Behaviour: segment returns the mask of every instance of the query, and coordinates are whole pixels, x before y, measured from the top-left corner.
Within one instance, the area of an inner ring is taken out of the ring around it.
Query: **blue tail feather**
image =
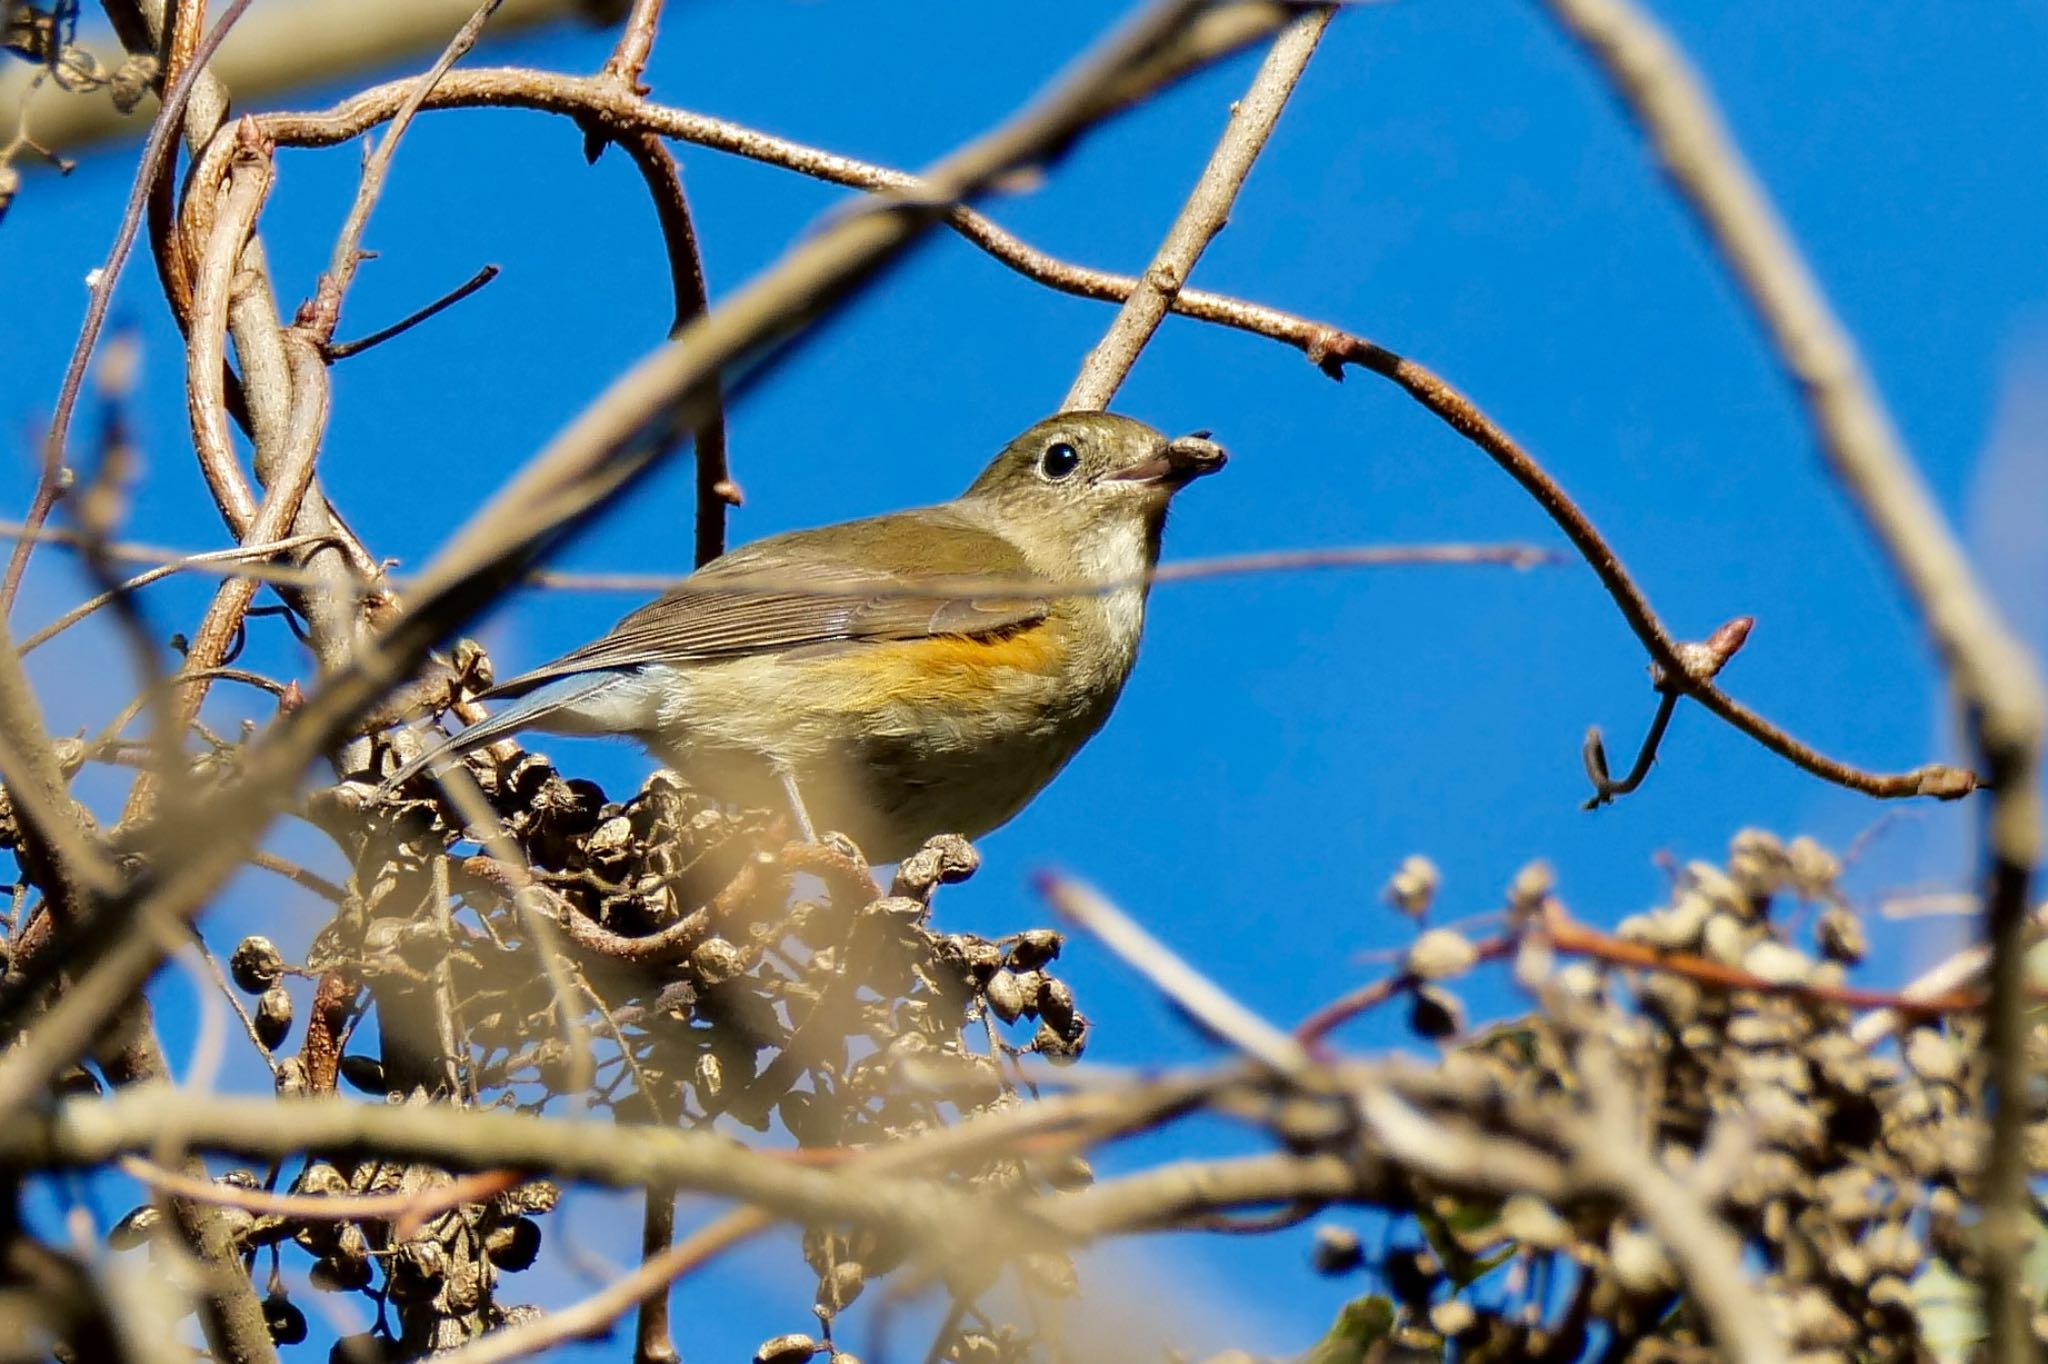
[[[516,732],[537,727],[555,713],[573,709],[615,684],[621,676],[614,671],[571,675],[546,683],[523,695],[487,719],[470,726],[436,744],[392,774],[379,788],[386,793],[403,784],[431,763],[460,756]]]

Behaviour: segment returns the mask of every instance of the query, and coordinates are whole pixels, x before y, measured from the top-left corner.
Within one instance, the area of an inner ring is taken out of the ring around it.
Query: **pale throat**
[[[1118,583],[1116,588],[1096,598],[1119,652],[1134,656],[1143,623],[1147,589],[1140,579],[1152,566],[1158,534],[1140,518],[1122,518],[1080,539],[1072,572],[1075,579],[1087,583]]]

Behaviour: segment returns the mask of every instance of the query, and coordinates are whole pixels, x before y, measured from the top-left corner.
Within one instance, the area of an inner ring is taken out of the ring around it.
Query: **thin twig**
[[[634,1364],[676,1364],[680,1357],[673,1340],[668,1294],[654,1291],[640,1301],[635,1327]],[[673,1194],[664,1189],[651,1188],[646,1191],[642,1230],[642,1263],[656,1259],[670,1250],[674,1239],[675,1201]]]
[[[1056,911],[1093,935],[1202,1027],[1285,1078],[1300,1079],[1313,1067],[1313,1059],[1299,1041],[1254,1014],[1090,887],[1069,879],[1043,874],[1036,878],[1038,890]]]
[[[1566,561],[1558,552],[1529,545],[1355,546],[1297,550],[1258,551],[1171,562],[1144,573],[1086,580],[1056,581],[1018,577],[971,577],[893,588],[885,584],[859,595],[971,600],[996,593],[1029,593],[1047,595],[1107,595],[1128,587],[1180,583],[1243,576],[1345,568],[1443,565],[1494,565],[1522,569]],[[685,574],[586,573],[540,569],[527,577],[527,585],[562,591],[639,593],[671,591],[690,581]],[[846,591],[772,574],[744,574],[702,589],[708,592],[750,594],[843,595]]]
[[[487,264],[462,284],[425,306],[389,325],[356,340],[330,344],[325,351],[330,361],[338,361],[366,351],[423,323],[463,300],[494,280],[502,271],[497,264]]]
[[[264,583],[308,587],[321,585],[316,575],[292,566],[242,562],[217,556],[243,554],[241,546],[215,551],[189,551],[129,542],[112,542],[90,545],[93,552],[110,561],[167,565],[203,574],[250,577]],[[0,539],[26,539],[83,552],[94,538],[71,528],[47,526],[31,529],[23,522],[0,521]],[[334,542],[330,535],[309,535],[302,538],[307,546]],[[376,591],[376,585],[365,581],[363,592]]]
[[[701,248],[676,159],[663,140],[651,131],[630,134],[622,144],[649,190],[660,223],[670,268],[674,312],[673,335],[709,308],[709,299]],[[722,387],[714,384],[706,393],[706,417],[693,434],[696,481],[695,562],[699,567],[724,553],[727,509],[740,505],[743,496],[731,476],[727,425]],[[649,40],[660,0],[640,0],[633,21],[637,24],[644,9]],[[620,50],[635,32],[631,23]]]
[[[112,589],[89,598],[23,640],[19,647],[20,653],[26,655],[59,634],[117,599],[177,573],[208,567],[239,565],[248,560],[265,558],[324,542],[327,536],[291,536],[279,541],[179,556],[122,582]],[[122,548],[132,556],[136,547],[104,546],[98,552],[117,558],[111,551]]]
[[[343,300],[365,255],[359,247],[370,215],[382,193],[385,180],[403,134],[437,82],[474,46],[485,25],[503,0],[482,0],[465,24],[453,36],[431,68],[414,82],[414,89],[394,115],[385,134],[365,162],[352,205],[336,241],[327,270],[320,279],[306,325],[316,344],[324,345],[332,340]]]
[[[251,854],[248,860],[251,865],[285,878],[338,906],[347,902],[347,894],[344,888],[308,869],[272,853],[259,849]]]
[[[1335,11],[1327,7],[1308,10],[1283,29],[1263,60],[1247,93],[1234,103],[1224,133],[1152,261],[1122,305],[1108,331],[1086,357],[1061,406],[1066,410],[1105,409],[1190,277],[1199,258],[1225,224],[1237,196],[1284,109]]]
[[[1658,705],[1628,773],[1618,781],[1609,777],[1601,731],[1596,727],[1589,729],[1584,747],[1587,773],[1595,788],[1594,794],[1583,803],[1582,808],[1589,811],[1604,806],[1617,797],[1630,794],[1640,786],[1654,762],[1681,695],[1673,688],[1660,691]]]
[[[24,520],[31,528],[41,527],[62,494],[64,449],[77,399],[117,284],[139,230],[145,199],[173,151],[186,103],[213,52],[251,1],[232,0],[220,19],[194,50],[192,62],[166,93],[162,109],[152,126],[116,237],[105,262],[93,273],[87,313],[66,370],[45,442],[42,469],[34,496]],[[10,612],[35,541],[25,538],[18,541],[0,578],[0,616]]]
[[[652,50],[662,7],[662,0],[634,0],[615,48],[603,68],[604,73],[624,83],[636,93],[644,93],[640,80]]]

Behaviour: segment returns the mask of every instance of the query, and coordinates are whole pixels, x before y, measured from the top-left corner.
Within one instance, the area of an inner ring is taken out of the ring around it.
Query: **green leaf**
[[[1322,1339],[1301,1357],[1300,1364],[1361,1364],[1370,1347],[1390,1333],[1396,1317],[1396,1309],[1391,1299],[1382,1295],[1369,1295],[1349,1301],[1341,1308],[1333,1325]]]

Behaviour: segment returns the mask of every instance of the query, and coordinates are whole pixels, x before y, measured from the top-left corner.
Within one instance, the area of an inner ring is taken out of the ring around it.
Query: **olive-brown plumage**
[[[1168,503],[1182,485],[1223,465],[1224,451],[1200,435],[1172,441],[1132,418],[1080,411],[1045,419],[1012,441],[960,497],[949,503],[768,537],[728,553],[629,615],[598,640],[485,693],[514,704],[393,774],[393,786],[448,751],[464,752],[519,729],[636,737],[694,785],[735,803],[767,803],[790,793],[815,827],[845,832],[876,862],[897,859],[940,831],[978,836],[1012,818],[1105,722],[1134,664],[1144,617],[1145,577],[1156,562]]]

